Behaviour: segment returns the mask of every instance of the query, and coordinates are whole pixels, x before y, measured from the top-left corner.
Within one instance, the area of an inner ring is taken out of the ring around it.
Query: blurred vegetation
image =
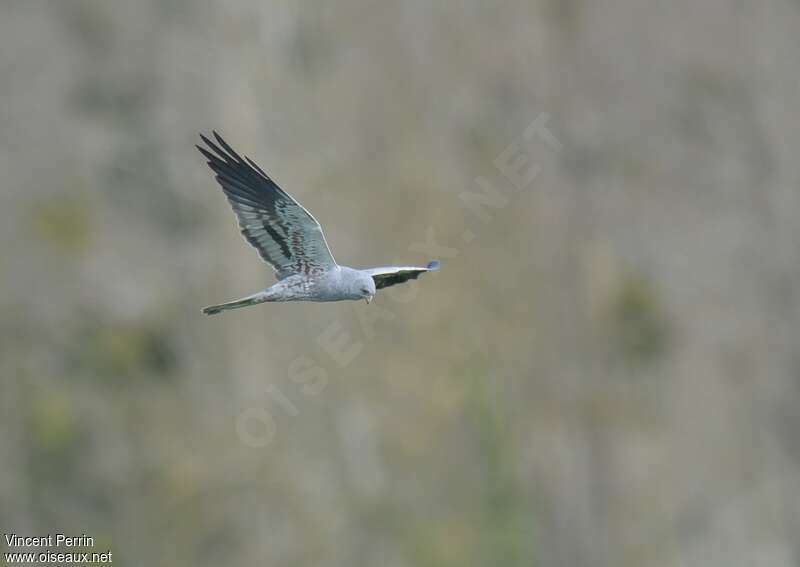
[[[605,567],[800,565],[798,330],[800,326],[800,160],[796,107],[800,5],[793,0],[692,2],[543,0],[501,3],[312,3],[68,0],[61,2],[7,2],[0,6],[0,231],[5,245],[0,256],[0,532],[89,534],[122,565],[535,566]],[[200,314],[201,306],[250,293],[271,283],[271,273],[241,239],[228,206],[193,144],[214,128],[256,161],[320,219],[338,262],[356,266],[443,260],[442,271],[364,304],[262,306],[211,319]],[[530,186],[516,189],[495,164],[513,142],[540,172]],[[479,215],[462,205],[461,193],[478,191],[476,176],[491,180],[506,201]],[[265,419],[252,430],[275,435],[257,449],[242,436],[239,419],[252,409]],[[542,112],[563,150],[522,135]],[[345,363],[324,341],[331,328],[356,355]],[[426,253],[426,239],[442,249]]]
[[[630,277],[623,281],[613,305],[614,315],[614,326],[620,352],[625,359],[639,363],[652,362],[662,355],[666,349],[667,335],[666,325],[656,298],[655,292],[650,284],[641,278]]]
[[[32,206],[27,222],[33,237],[37,238],[45,242],[48,246],[62,254],[77,256],[86,251],[89,245],[93,234],[91,204],[90,200],[78,192],[74,192],[70,195],[60,195],[53,198],[44,199]]]

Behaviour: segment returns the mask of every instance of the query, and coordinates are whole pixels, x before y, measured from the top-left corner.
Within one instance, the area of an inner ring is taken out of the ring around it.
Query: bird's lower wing
[[[435,260],[428,263],[427,267],[399,266],[390,266],[365,269],[363,271],[371,275],[375,283],[376,289],[380,289],[394,285],[406,282],[411,279],[417,279],[420,274],[430,271],[434,271],[440,269],[440,262]]]

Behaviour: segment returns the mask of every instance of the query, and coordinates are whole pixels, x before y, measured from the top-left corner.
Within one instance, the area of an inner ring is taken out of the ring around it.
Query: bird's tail
[[[271,299],[271,295],[266,291],[262,291],[240,299],[225,303],[206,307],[202,311],[207,315],[214,315],[227,310],[231,310],[258,304],[272,300]]]

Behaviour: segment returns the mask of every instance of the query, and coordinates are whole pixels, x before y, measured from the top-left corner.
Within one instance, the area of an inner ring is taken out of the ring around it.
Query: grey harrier
[[[356,269],[338,265],[334,260],[319,224],[310,213],[274,182],[261,168],[248,158],[241,157],[214,131],[217,144],[200,134],[207,147],[196,146],[207,160],[235,213],[243,236],[256,249],[263,260],[273,268],[278,281],[267,289],[235,301],[207,307],[202,311],[209,315],[265,302],[300,301],[315,301],[320,302],[365,299],[368,304],[379,289],[415,279],[424,272],[436,270],[440,267],[439,261],[431,261],[425,267],[397,266]]]

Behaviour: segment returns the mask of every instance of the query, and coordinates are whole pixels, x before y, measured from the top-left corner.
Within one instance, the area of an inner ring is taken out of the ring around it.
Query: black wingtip
[[[219,144],[230,157],[236,161],[240,163],[244,163],[242,159],[239,155],[221,136],[216,130],[212,130],[215,138]]]
[[[196,147],[199,151],[206,159],[209,166],[213,167],[215,162],[219,162],[219,158],[202,146],[196,145]]]
[[[202,133],[199,133],[199,136],[206,146],[207,147],[203,147],[197,144],[196,146],[204,155],[209,156],[209,150],[217,154],[221,154],[219,149],[207,136]],[[214,156],[219,159],[219,155]]]
[[[441,262],[437,260],[432,260],[434,261],[429,262],[426,268],[430,271],[438,270],[441,266]]]

